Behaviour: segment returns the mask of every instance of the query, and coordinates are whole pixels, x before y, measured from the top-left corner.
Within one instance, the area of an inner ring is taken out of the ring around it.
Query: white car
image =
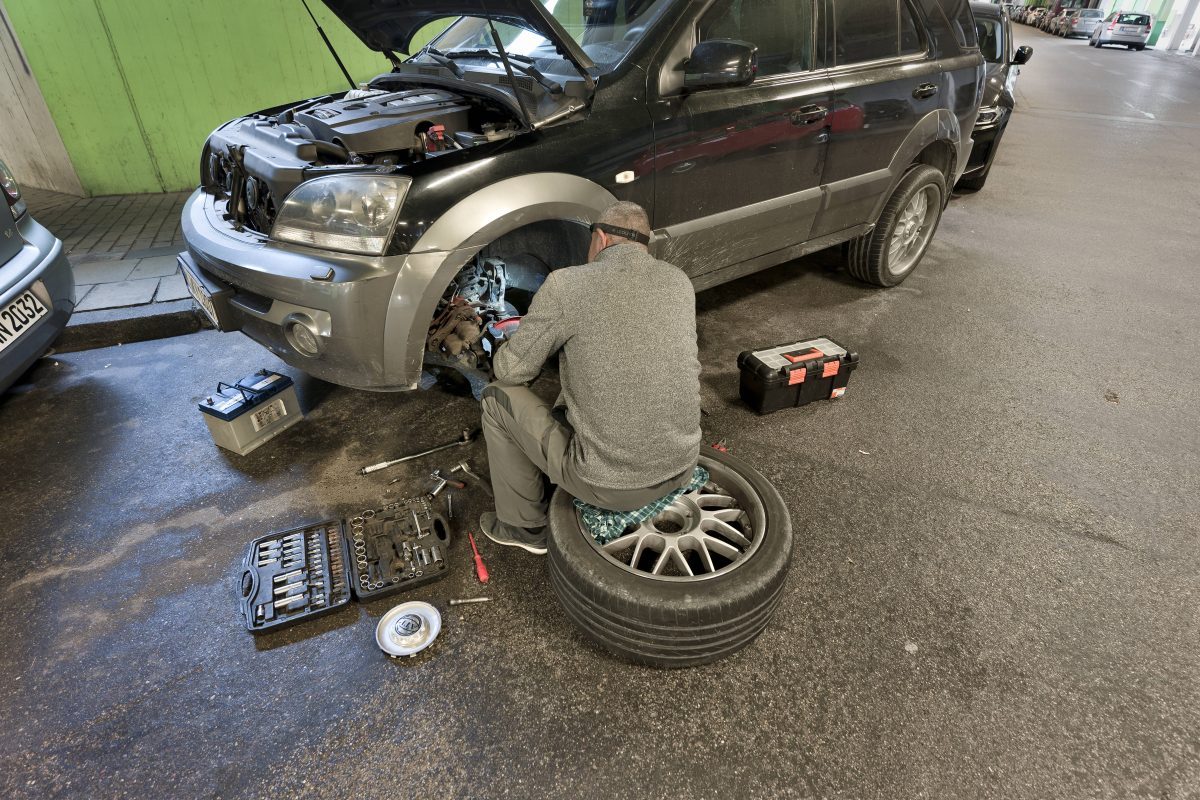
[[[1150,15],[1138,12],[1113,11],[1095,29],[1090,36],[1089,45],[1099,47],[1108,44],[1118,44],[1127,46],[1132,50],[1144,50],[1152,29],[1153,21]]]

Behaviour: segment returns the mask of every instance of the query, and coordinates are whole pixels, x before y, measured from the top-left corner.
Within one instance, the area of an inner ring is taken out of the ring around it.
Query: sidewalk
[[[174,303],[190,298],[183,279],[178,271],[174,256],[184,247],[180,226],[180,212],[188,193],[110,196],[83,198],[28,187],[22,192],[33,216],[63,241],[75,274],[77,306],[76,313]]]

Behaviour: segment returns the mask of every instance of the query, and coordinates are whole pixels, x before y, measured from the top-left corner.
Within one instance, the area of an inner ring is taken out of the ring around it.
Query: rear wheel
[[[888,287],[899,285],[913,271],[922,258],[935,231],[945,204],[947,189],[943,173],[930,165],[917,165],[906,174],[892,194],[872,231],[849,242],[847,250],[847,269],[854,278],[879,286]]]

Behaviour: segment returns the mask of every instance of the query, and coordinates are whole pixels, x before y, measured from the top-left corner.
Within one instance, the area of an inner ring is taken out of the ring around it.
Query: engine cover
[[[426,88],[383,93],[367,97],[337,100],[312,107],[296,114],[294,119],[309,129],[316,138],[340,144],[352,152],[367,154],[410,149],[414,147],[415,136],[421,129],[430,125],[444,125],[448,134],[467,129],[469,107],[459,96],[449,92]]]

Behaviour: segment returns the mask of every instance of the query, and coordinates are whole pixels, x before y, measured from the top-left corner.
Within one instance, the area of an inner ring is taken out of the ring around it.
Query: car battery
[[[219,382],[216,393],[197,403],[216,445],[241,455],[246,455],[303,419],[291,377],[262,369],[232,384]]]
[[[840,398],[844,393],[851,373],[858,365],[858,355],[828,338],[821,337],[755,351],[743,351],[737,361],[740,372],[740,393],[743,401],[761,414],[803,405],[815,400]]]

